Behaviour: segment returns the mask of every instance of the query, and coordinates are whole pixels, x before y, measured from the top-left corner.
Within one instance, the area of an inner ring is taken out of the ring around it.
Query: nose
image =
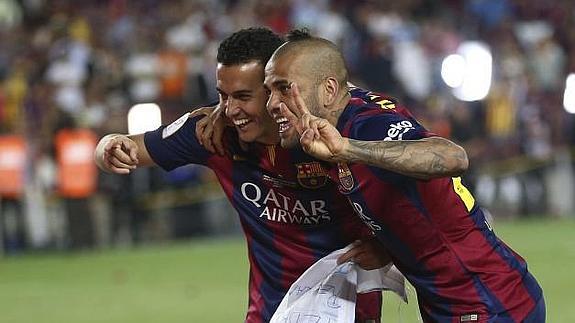
[[[279,114],[279,105],[280,101],[278,98],[279,96],[275,94],[275,91],[271,91],[269,95],[268,100],[266,104],[266,108],[267,108],[269,114],[273,116],[275,114]]]
[[[225,110],[224,110],[227,117],[231,117],[238,113],[239,112],[239,108],[235,102],[237,102],[230,97],[228,97],[224,102],[224,104]]]

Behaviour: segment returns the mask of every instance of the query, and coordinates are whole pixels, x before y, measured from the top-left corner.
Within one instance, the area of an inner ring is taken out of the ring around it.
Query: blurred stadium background
[[[282,34],[294,27],[307,27],[315,34],[335,41],[344,50],[354,84],[391,94],[407,105],[427,128],[466,147],[472,164],[464,180],[495,220],[495,229],[525,257],[547,295],[549,322],[575,322],[571,292],[575,287],[571,274],[575,263],[575,243],[571,233],[575,227],[575,176],[573,172],[575,128],[575,2],[571,0],[532,1],[510,0],[442,0],[364,1],[328,0],[127,1],[0,0],[0,322],[223,322],[242,320],[246,303],[247,259],[237,220],[209,169],[190,166],[168,173],[155,169],[139,169],[128,177],[99,173],[91,161],[94,144],[104,133],[128,132],[128,111],[137,104],[154,103],[160,108],[162,123],[169,123],[186,111],[215,100],[215,55],[219,41],[241,27],[265,25]],[[392,299],[384,308],[387,322],[415,322],[415,307],[399,305]]]

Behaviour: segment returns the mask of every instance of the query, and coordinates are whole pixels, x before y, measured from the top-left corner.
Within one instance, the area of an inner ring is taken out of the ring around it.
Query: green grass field
[[[247,304],[247,263],[244,239],[238,238],[222,240],[199,240],[163,246],[143,247],[130,250],[97,251],[93,252],[29,255],[0,259],[0,323],[66,323],[103,322],[107,323],[208,322],[242,322]],[[509,244],[527,259],[531,270],[543,286],[547,301],[548,323],[575,323],[575,308],[571,291],[575,290],[575,279],[571,276],[575,270],[575,221],[562,220],[531,221],[496,223],[495,230]],[[384,305],[384,322],[417,322],[417,314],[413,297],[409,305],[400,304],[396,296],[390,295]]]

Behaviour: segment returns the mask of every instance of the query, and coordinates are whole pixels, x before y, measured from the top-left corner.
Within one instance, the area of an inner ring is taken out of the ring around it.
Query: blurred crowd
[[[517,214],[554,212],[549,182],[555,177],[572,186],[573,178],[569,166],[548,173],[558,158],[570,165],[575,138],[575,117],[564,110],[562,101],[566,77],[575,71],[575,2],[571,0],[465,0],[404,0],[400,1],[338,0],[179,0],[84,0],[0,0],[0,150],[3,137],[20,139],[25,148],[23,185],[20,194],[4,194],[0,212],[3,216],[4,243],[17,246],[26,240],[40,246],[54,243],[53,231],[41,229],[54,225],[49,212],[69,214],[62,221],[69,227],[88,208],[115,215],[126,209],[127,218],[101,220],[100,226],[134,229],[151,207],[142,210],[136,192],[163,192],[175,187],[204,199],[202,194],[193,193],[194,185],[208,185],[214,181],[209,172],[193,167],[170,174],[156,172],[136,174],[128,179],[94,172],[95,182],[83,191],[62,189],[62,148],[67,138],[84,137],[88,147],[104,134],[115,132],[127,133],[127,110],[136,103],[155,102],[160,106],[164,123],[172,121],[184,112],[217,100],[215,88],[215,56],[219,42],[234,31],[248,26],[267,26],[281,34],[293,28],[306,27],[314,34],[331,40],[343,49],[354,84],[387,93],[402,101],[427,128],[464,146],[472,162],[466,181],[493,204],[500,194],[518,200]],[[493,55],[493,76],[491,90],[485,100],[465,103],[456,99],[441,78],[441,62],[465,40],[479,40],[488,45]],[[74,231],[79,245],[92,227],[79,223]],[[111,241],[122,233],[111,231],[91,234]],[[187,200],[171,190],[172,206],[185,205]],[[170,235],[185,226],[171,224]],[[174,218],[185,221],[189,208]],[[82,153],[81,148],[70,153],[77,160]],[[71,237],[60,237],[61,244],[69,243]],[[90,160],[87,147],[83,153]]]

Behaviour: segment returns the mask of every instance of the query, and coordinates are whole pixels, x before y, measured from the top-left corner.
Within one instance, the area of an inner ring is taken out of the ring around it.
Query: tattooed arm
[[[408,176],[420,179],[428,179],[447,176],[458,176],[467,170],[468,166],[467,154],[463,148],[448,140],[440,137],[432,137],[416,140],[369,141],[361,141],[345,138],[343,148],[340,153],[334,155],[334,159],[343,162],[363,163],[385,169]]]
[[[285,116],[300,136],[300,144],[307,153],[317,158],[331,162],[339,162],[362,163],[381,168],[418,179],[428,179],[440,177],[458,176],[467,170],[468,166],[467,154],[463,148],[448,140],[440,137],[431,137],[413,140],[396,140],[362,141],[343,137],[334,126],[337,122],[345,106],[331,109],[330,113],[319,117],[311,114],[304,101],[300,96],[298,87],[294,83],[293,90],[294,102],[289,102],[291,107],[286,106],[280,107],[281,115]],[[413,123],[406,121],[409,126],[413,129]]]
[[[463,148],[448,140],[440,137],[432,137],[415,140],[363,141],[342,137],[338,130],[325,119],[314,117],[310,118],[300,138],[300,143],[305,151],[317,158],[332,162],[363,163],[419,179],[427,179],[450,176],[458,176],[467,170],[468,164],[467,154]]]

